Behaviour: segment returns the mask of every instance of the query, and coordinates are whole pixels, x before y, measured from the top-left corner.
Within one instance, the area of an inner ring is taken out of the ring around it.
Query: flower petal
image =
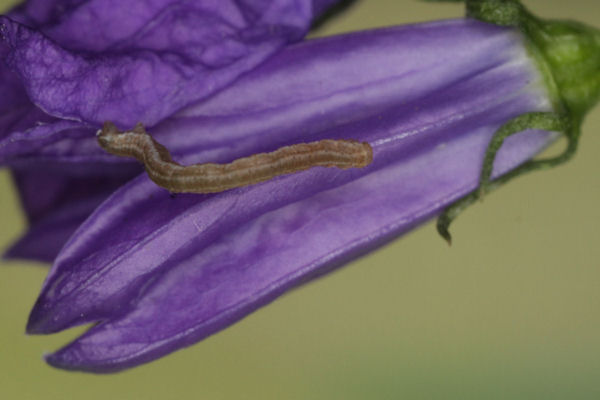
[[[440,149],[435,141],[420,146],[422,153],[407,155],[388,165],[374,166],[363,177],[344,184],[340,173],[337,180],[324,171],[313,171],[269,182],[253,190],[257,192],[284,192],[299,186],[302,193],[313,189],[317,193],[307,198],[298,198],[246,221],[238,215],[234,223],[229,221],[236,209],[251,210],[256,197],[247,192],[223,196],[214,204],[191,208],[177,219],[178,235],[172,230],[168,239],[156,240],[170,246],[187,245],[175,256],[165,261],[164,252],[155,247],[154,254],[165,268],[129,299],[129,304],[123,302],[123,310],[134,304],[123,316],[113,313],[113,318],[92,328],[73,343],[47,358],[50,364],[63,368],[105,372],[120,370],[146,362],[193,343],[227,326],[297,285],[319,276],[399,235],[437,213],[442,207],[474,187],[482,154],[491,133],[489,128],[472,130],[475,120],[470,119],[452,127],[471,132]],[[503,150],[498,163],[501,171],[530,156],[547,143],[548,135],[528,133],[515,139]],[[211,222],[202,216],[215,209],[217,204],[223,208]],[[99,298],[79,297],[80,301],[101,302]],[[135,268],[137,264],[128,259],[122,264]],[[449,133],[446,127],[436,133],[443,137]],[[86,287],[88,295],[102,286]],[[384,158],[385,150],[377,149],[375,155]],[[189,240],[197,228],[199,238]],[[328,189],[318,187],[329,180]],[[332,180],[342,184],[336,187],[330,184]]]
[[[26,115],[33,107],[17,76],[4,65],[0,63],[0,86],[2,93],[0,97],[0,140],[9,134],[12,127]]]
[[[0,163],[8,166],[23,165],[32,165],[43,160],[53,159],[63,161],[78,159],[87,163],[93,155],[96,159],[107,158],[93,139],[96,130],[89,127],[84,127],[80,122],[56,119],[52,117],[48,118],[36,108],[31,108],[29,115],[23,115],[18,124],[24,128],[19,129],[13,125],[13,130],[7,138],[0,140]],[[45,124],[39,121],[44,117],[48,120]]]
[[[243,73],[251,70],[287,43],[301,38],[306,32],[313,17],[313,0],[236,1],[230,0],[181,1],[169,0],[149,0],[132,4],[126,2],[90,0],[78,3],[54,25],[44,27],[44,34],[5,17],[0,17],[0,55],[19,76],[32,101],[50,115],[98,125],[107,119],[128,127],[140,121],[151,126],[192,102],[205,98],[226,86]],[[330,1],[317,1],[318,9]],[[98,35],[98,25],[103,26],[104,35]]]
[[[34,168],[13,168],[13,177],[20,196],[21,203],[27,217],[29,227],[26,233],[4,253],[4,257],[10,259],[16,258],[52,262],[69,237],[106,198],[123,184],[139,173],[139,168],[120,168],[112,173],[103,169],[104,174],[87,174],[78,177],[72,165],[60,165],[53,163],[42,165],[37,164]]]
[[[45,25],[56,23],[65,15],[69,14],[80,5],[86,2],[86,0],[26,0],[12,9],[8,14],[12,19],[32,27],[39,28]]]
[[[360,33],[304,43],[287,49],[203,104],[187,109],[155,129],[199,126],[198,132],[210,128],[215,135],[189,134],[187,144],[199,146],[182,157],[186,161],[219,160],[271,149],[283,144],[326,138],[351,138],[369,142],[374,148],[374,164],[361,170],[313,169],[260,184],[212,195],[179,195],[174,199],[143,176],[123,187],[97,209],[60,253],[30,316],[28,332],[47,333],[88,322],[103,321],[79,339],[47,360],[61,367],[100,371],[117,370],[153,359],[209,335],[268,302],[291,287],[319,275],[415,226],[476,186],[485,148],[493,132],[504,122],[521,113],[551,109],[539,75],[525,53],[520,37],[512,31],[461,20]],[[497,157],[495,175],[507,171],[540,151],[555,136],[540,132],[529,132],[509,138]]]
[[[312,41],[290,47],[237,81],[235,85],[205,100],[190,106],[148,131],[183,162],[222,162],[256,152],[272,150],[280,146],[297,141],[306,141],[333,125],[347,124],[376,115],[382,111],[430,94],[450,83],[465,79],[512,60],[511,50],[516,39],[497,28],[479,23],[444,22],[397,29],[387,29]],[[45,144],[43,156],[71,162],[79,158],[110,162],[124,161],[115,157],[102,157],[94,143],[95,138],[86,138],[83,134],[78,136],[79,143],[75,144],[73,135],[65,135],[66,144],[55,142]],[[28,144],[6,156],[14,157],[34,156],[35,146]],[[479,90],[494,96],[487,87],[483,86]],[[65,148],[76,148],[76,152],[60,152]]]

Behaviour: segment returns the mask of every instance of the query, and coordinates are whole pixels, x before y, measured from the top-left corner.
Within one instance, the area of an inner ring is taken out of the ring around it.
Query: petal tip
[[[40,297],[34,305],[29,315],[26,327],[26,332],[28,335],[41,334],[46,334],[55,333],[66,328],[63,320],[53,312],[53,308],[51,304]]]
[[[58,369],[73,371],[99,372],[86,359],[81,353],[82,353],[78,348],[77,341],[76,341],[69,344],[55,352],[51,353],[45,353],[43,356],[44,361],[51,366]]]
[[[43,354],[43,360],[49,365],[53,367],[58,369],[69,370],[73,371],[82,369],[76,364],[72,362],[71,357],[65,356],[63,349],[53,353],[47,353]]]
[[[123,366],[117,363],[115,364],[94,359],[92,355],[91,359],[83,347],[76,341],[53,353],[47,353],[43,355],[44,361],[49,365],[55,368],[70,371],[75,371],[102,374],[115,373],[127,368],[127,366]]]
[[[53,333],[45,328],[45,324],[44,322],[45,318],[43,318],[39,309],[36,304],[30,313],[26,326],[26,334],[31,335],[40,334]]]
[[[71,305],[61,299],[57,300],[46,296],[47,293],[42,289],[42,293],[32,308],[29,315],[26,327],[26,334],[50,334],[85,324],[98,322],[102,319],[96,314],[86,312],[81,308],[81,304],[77,305]]]

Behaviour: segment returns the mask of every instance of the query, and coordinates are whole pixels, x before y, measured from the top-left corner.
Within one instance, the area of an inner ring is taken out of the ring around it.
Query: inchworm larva
[[[373,157],[372,147],[367,143],[350,140],[323,140],[286,146],[269,153],[261,153],[235,160],[227,164],[208,163],[183,166],[173,161],[167,149],[147,134],[142,124],[137,124],[133,130],[120,132],[112,122],[106,122],[96,135],[100,146],[109,153],[121,156],[134,157],[143,164],[150,178],[158,185],[174,193],[212,193],[262,182],[277,176],[305,170],[316,166],[335,167],[345,169],[355,167],[360,168],[370,164]]]

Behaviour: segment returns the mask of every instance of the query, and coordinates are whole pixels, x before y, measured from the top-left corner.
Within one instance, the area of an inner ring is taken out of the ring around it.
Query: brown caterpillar
[[[372,148],[368,143],[351,140],[323,140],[286,146],[269,153],[261,153],[235,160],[227,164],[206,163],[183,166],[173,161],[168,150],[146,133],[144,126],[140,122],[130,131],[120,132],[112,122],[105,122],[103,128],[97,132],[97,138],[101,147],[109,153],[120,156],[133,157],[143,163],[150,178],[158,185],[174,193],[212,193],[262,182],[277,176],[305,170],[316,166],[333,167],[344,169],[355,167],[359,168],[367,166],[372,162],[373,154]]]

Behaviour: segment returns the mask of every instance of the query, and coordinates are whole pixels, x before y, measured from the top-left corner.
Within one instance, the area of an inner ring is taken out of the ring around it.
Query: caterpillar
[[[367,166],[372,162],[373,156],[372,148],[368,143],[351,140],[334,140],[328,139],[312,142],[295,144],[282,147],[272,152],[256,154],[238,159],[226,164],[206,163],[183,166],[173,161],[168,150],[148,134],[140,122],[131,131],[119,131],[112,122],[107,121],[97,133],[98,144],[107,152],[115,155],[135,158],[143,164],[148,175],[156,184],[174,193],[214,193],[266,181],[278,176],[306,170],[313,167],[360,168]]]

